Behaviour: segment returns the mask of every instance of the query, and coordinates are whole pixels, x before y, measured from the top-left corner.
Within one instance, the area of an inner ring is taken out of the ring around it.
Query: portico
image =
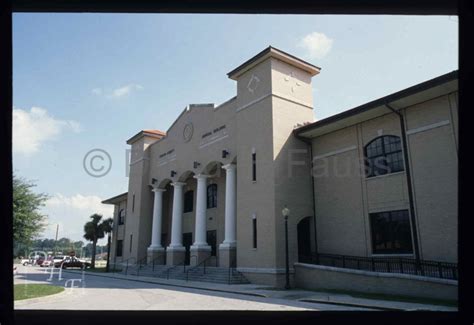
[[[185,254],[189,249],[189,265],[197,265],[211,257],[212,247],[207,241],[207,234],[210,230],[208,226],[208,210],[216,210],[209,206],[209,201],[213,193],[209,192],[209,179],[217,189],[219,196],[224,195],[225,208],[214,218],[219,219],[224,223],[223,240],[219,245],[216,260],[212,264],[226,267],[236,267],[236,182],[237,164],[229,163],[222,166],[218,164],[212,174],[201,173],[187,178],[188,181],[171,181],[171,215],[167,215],[166,211],[163,211],[163,195],[166,191],[165,187],[160,189],[159,180],[150,187],[154,196],[153,205],[153,215],[151,231],[151,243],[147,250],[147,263],[161,264],[178,265],[185,263]],[[192,231],[194,239],[192,245],[188,248],[183,245],[183,219],[185,215],[184,208],[184,196],[190,180],[195,180],[196,186],[195,203],[192,210],[193,224]],[[164,231],[162,226],[164,218],[169,218],[171,226],[171,242],[164,247],[161,243],[161,237]],[[225,187],[216,187],[215,180],[221,178],[225,183]],[[220,167],[226,174],[217,172]],[[182,175],[189,175],[188,171]]]

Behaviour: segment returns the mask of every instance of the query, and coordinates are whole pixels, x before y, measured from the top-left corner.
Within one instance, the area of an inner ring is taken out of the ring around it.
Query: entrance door
[[[297,226],[298,250],[298,262],[309,262],[311,259],[311,245],[310,236],[311,238],[310,231],[310,217],[306,217],[300,221]]]
[[[217,249],[216,248],[216,230],[211,230],[207,231],[207,236],[206,240],[209,246],[210,245],[211,247],[211,256],[216,256]]]
[[[190,264],[190,247],[192,244],[192,233],[190,232],[188,233],[183,233],[183,245],[185,248],[185,264],[188,265]]]

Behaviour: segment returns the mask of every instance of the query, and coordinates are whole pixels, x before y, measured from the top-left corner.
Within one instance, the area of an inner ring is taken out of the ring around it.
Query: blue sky
[[[315,118],[321,119],[454,70],[458,68],[458,29],[457,16],[360,16],[232,15],[122,14],[13,14],[13,36],[14,170],[16,174],[35,181],[38,190],[52,196],[43,211],[48,217],[48,226],[43,236],[53,237],[56,225],[60,224],[60,236],[80,240],[83,226],[89,215],[96,211],[111,217],[111,207],[100,204],[101,200],[127,191],[128,181],[125,175],[126,140],[142,129],[158,129],[166,131],[185,106],[191,103],[222,103],[236,94],[236,82],[227,78],[226,73],[270,45],[299,57],[322,68],[321,73],[313,79]],[[97,179],[85,173],[82,164],[84,155],[93,148],[105,149],[112,157],[112,170],[105,176]]]

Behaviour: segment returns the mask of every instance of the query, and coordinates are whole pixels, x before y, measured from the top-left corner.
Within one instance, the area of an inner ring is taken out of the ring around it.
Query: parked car
[[[31,264],[31,260],[29,259],[21,259],[20,265],[21,263],[23,266],[27,266],[27,265]]]
[[[60,255],[52,257],[53,263],[62,262],[66,257],[67,256]]]
[[[64,269],[69,268],[75,267],[82,268],[87,268],[91,266],[91,263],[81,261],[75,257],[73,256],[74,257],[67,256],[69,257],[65,257],[64,260],[63,260],[59,262],[55,262],[54,265],[56,267],[60,267]]]
[[[43,264],[45,260],[45,258],[43,257],[41,257],[36,260],[36,265],[40,266],[40,268]]]
[[[49,257],[43,261],[40,265],[42,267],[47,267],[51,266],[54,262],[53,263],[53,258],[51,257]]]
[[[17,266],[13,266],[13,275],[19,274],[18,273]]]

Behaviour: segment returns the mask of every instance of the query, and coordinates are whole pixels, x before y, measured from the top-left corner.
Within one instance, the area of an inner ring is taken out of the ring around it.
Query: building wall
[[[237,264],[242,267],[275,268],[284,264],[282,233],[284,231],[281,212],[284,202],[293,211],[290,226],[291,259],[296,261],[297,245],[295,232],[298,221],[307,216],[312,216],[311,189],[311,179],[307,177],[309,170],[309,157],[305,157],[307,166],[295,169],[293,177],[287,176],[289,154],[294,149],[298,150],[307,149],[307,144],[293,137],[292,132],[297,123],[313,122],[311,77],[308,73],[281,61],[271,58],[262,62],[240,76],[237,81],[237,96],[217,107],[210,105],[192,105],[183,111],[167,132],[167,136],[159,140],[144,137],[132,144],[132,162],[130,170],[129,203],[135,194],[135,209],[133,213],[129,204],[124,250],[127,256],[144,257],[151,239],[153,196],[149,185],[152,177],[157,179],[162,188],[166,186],[168,190],[164,195],[163,230],[170,242],[173,188],[166,184],[175,181],[183,181],[187,183],[185,190],[194,190],[194,206],[196,202],[196,181],[191,176],[201,173],[208,173],[211,166],[232,163],[237,164]],[[225,171],[219,168],[209,181],[218,183],[218,208],[207,210],[207,230],[217,229],[217,245],[224,241],[225,183]],[[183,233],[192,232],[194,241],[195,213],[194,208],[192,212],[183,214]],[[252,218],[257,218],[257,249],[253,248],[252,231]],[[252,152],[257,153],[257,181],[252,180]],[[192,123],[193,133],[190,139],[183,139],[183,129]],[[231,153],[224,159],[221,155],[223,148]],[[129,252],[131,234],[133,234],[132,252]],[[201,163],[197,169],[192,166],[195,161]],[[305,188],[303,196],[294,194]],[[171,177],[171,171],[175,171],[177,176]],[[213,132],[223,126],[223,130]],[[288,194],[292,200],[287,202]]]
[[[458,299],[458,281],[417,276],[402,274],[371,272],[358,270],[344,269],[325,266],[297,263],[295,266],[295,287],[300,288],[318,290],[330,289],[392,295],[399,295],[416,297],[457,301]]]
[[[413,177],[413,184],[421,247],[421,254],[424,259],[431,259],[452,262],[457,262],[457,218],[458,214],[457,187],[458,172],[457,137],[457,131],[454,126],[458,119],[454,120],[450,110],[457,112],[457,106],[450,104],[448,95],[413,107],[406,110],[407,120],[408,140]],[[430,129],[419,129],[430,125]],[[426,109],[429,105],[429,115]]]
[[[372,256],[372,249],[369,213],[403,209],[409,210],[408,188],[405,171],[368,178],[364,174],[364,146],[377,137],[383,135],[401,135],[399,119],[396,114],[389,112],[382,116],[317,137],[312,142],[313,154],[316,158],[313,170],[315,174],[315,198],[319,252],[364,256]],[[454,94],[450,94],[406,108],[403,113],[405,115],[410,163],[413,181],[415,210],[421,255],[422,259],[456,262],[457,258],[457,137],[457,108]]]
[[[352,255],[367,255],[366,230],[366,216],[364,202],[362,198],[362,186],[364,185],[360,176],[360,169],[357,130],[354,126],[340,130],[328,135],[314,139],[313,144],[313,168],[316,214],[316,224],[319,253],[332,253]]]
[[[167,190],[163,195],[163,218],[162,233],[167,235],[166,245],[170,243],[173,194],[172,182],[187,182],[184,191],[194,190],[193,212],[183,214],[183,233],[192,232],[194,241],[196,194],[196,181],[193,176],[202,173],[212,175],[207,184],[215,182],[218,186],[218,207],[207,211],[207,230],[217,230],[217,246],[224,241],[225,217],[225,171],[220,166],[231,163],[237,164],[237,184],[237,267],[250,277],[271,283],[281,283],[285,259],[284,221],[281,211],[285,205],[290,209],[289,228],[289,247],[290,265],[298,260],[298,246],[297,225],[303,218],[316,216],[316,230],[319,252],[364,256],[372,256],[372,249],[369,213],[409,208],[406,175],[404,171],[370,178],[364,177],[364,146],[380,135],[400,135],[399,117],[387,109],[387,114],[317,137],[308,144],[293,136],[293,130],[299,124],[314,121],[311,74],[274,58],[269,58],[240,75],[237,80],[237,96],[217,107],[212,104],[192,105],[184,109],[169,129],[166,136],[160,139],[144,136],[133,143],[127,204],[126,223],[116,236],[124,239],[123,260],[133,257],[138,260],[145,257],[151,238],[153,207],[153,193],[150,186],[152,177],[157,179],[160,187]],[[456,262],[457,232],[457,94],[454,93],[405,109],[410,160],[414,183],[415,207],[422,258]],[[252,181],[252,155],[255,151],[257,158],[257,180]],[[257,219],[257,248],[253,247],[252,219]],[[313,224],[311,224],[311,251],[315,249]],[[225,158],[221,157],[223,149],[231,153]],[[185,133],[191,129],[191,136],[186,138]]]
[[[113,221],[112,239],[110,246],[110,263],[120,263],[123,257],[116,257],[117,247],[117,240],[124,240],[126,232],[125,231],[125,222],[123,225],[119,225],[119,213],[122,208],[125,212],[125,219],[126,221],[127,201],[125,197],[124,199],[114,204]]]

